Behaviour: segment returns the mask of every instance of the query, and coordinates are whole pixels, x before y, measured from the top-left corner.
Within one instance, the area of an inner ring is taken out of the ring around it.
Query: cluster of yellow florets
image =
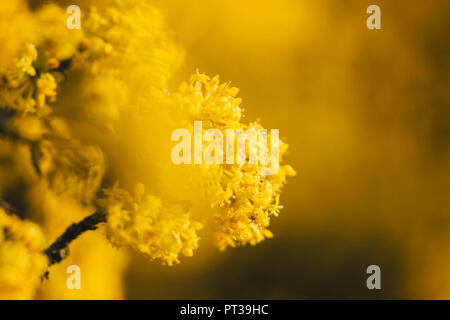
[[[227,126],[229,127],[240,126],[239,122],[242,116],[242,111],[240,107],[242,100],[237,96],[239,89],[231,86],[227,83],[220,83],[218,75],[211,80],[208,76],[198,73],[192,75],[189,83],[183,83],[178,90],[177,97],[178,101],[188,113],[190,117],[199,120],[205,120],[209,122],[213,125],[219,128]]]
[[[132,0],[108,1],[99,10],[92,6],[83,13],[82,30],[69,30],[66,26],[67,15],[64,9],[54,4],[39,5],[31,11],[24,0],[14,0],[0,3],[0,15],[10,14],[10,28],[24,31],[9,39],[0,34],[0,42],[8,44],[0,54],[0,140],[2,156],[10,161],[0,167],[0,175],[9,177],[0,186],[0,193],[9,188],[8,182],[20,178],[27,192],[24,196],[33,210],[27,214],[35,214],[45,222],[45,227],[53,239],[75,220],[79,220],[98,205],[107,210],[108,214],[104,230],[108,239],[116,246],[133,248],[151,259],[158,259],[169,265],[179,262],[180,255],[192,256],[199,244],[199,232],[203,225],[213,231],[215,244],[219,249],[248,243],[253,245],[272,235],[268,229],[270,217],[280,211],[279,196],[287,176],[295,174],[290,166],[280,166],[275,174],[266,176],[260,172],[268,163],[181,166],[176,168],[170,160],[170,134],[173,129],[181,127],[192,130],[192,121],[203,120],[203,131],[214,128],[224,131],[228,129],[257,130],[262,128],[258,123],[243,124],[238,89],[198,73],[173,93],[167,84],[183,57],[183,52],[167,34],[161,14],[149,4]],[[40,254],[34,254],[41,242],[29,242],[24,235],[32,236],[30,225],[0,213],[0,229],[8,230],[1,239],[0,273],[0,294],[5,291],[3,283],[19,284],[22,278],[2,278],[3,273],[16,277],[12,272],[2,272],[3,265],[8,268],[9,258],[25,268],[33,284],[40,279],[45,262]],[[105,263],[113,264],[118,255],[104,254]],[[83,261],[83,248],[75,247],[73,254]],[[285,152],[287,145],[279,141],[281,157]],[[25,252],[36,261],[26,265]],[[101,187],[105,187],[105,195],[96,202]],[[123,188],[107,188],[117,180]]]
[[[12,215],[8,215],[0,206],[0,299],[29,299],[33,297],[35,289],[40,282],[40,278],[45,272],[47,265],[47,257],[41,253],[44,243],[44,237],[39,226],[29,221],[23,221]]]
[[[237,165],[236,154],[234,164],[210,165],[204,165],[195,171],[196,179],[204,186],[199,190],[205,190],[203,201],[208,202],[212,210],[215,221],[215,244],[222,250],[229,246],[249,243],[255,245],[268,237],[272,237],[272,233],[267,229],[270,223],[270,216],[278,213],[280,208],[279,197],[282,187],[286,182],[286,176],[295,175],[295,171],[288,165],[280,166],[274,175],[263,175],[260,170],[269,164],[259,161],[255,164],[249,164],[249,148],[246,148],[246,163]],[[203,131],[213,128],[219,129],[225,134],[227,129],[255,130],[256,132],[263,127],[256,123],[246,125],[241,123],[242,111],[240,107],[241,99],[237,97],[238,89],[226,84],[221,84],[218,77],[211,79],[204,75],[197,73],[191,77],[190,83],[183,83],[175,97],[182,110],[187,111],[187,118],[190,123],[194,120],[203,120]],[[281,141],[277,141],[280,147],[280,161],[288,146]],[[271,145],[275,141],[269,141],[268,151]],[[257,142],[261,143],[262,139],[258,137]]]
[[[189,257],[198,246],[197,230],[200,222],[213,229],[215,245],[222,250],[229,246],[250,244],[254,245],[273,235],[268,229],[271,215],[277,215],[281,207],[279,200],[282,186],[286,183],[286,177],[296,173],[289,165],[280,166],[273,175],[263,175],[260,170],[269,164],[260,162],[251,165],[247,162],[243,164],[197,165],[187,165],[174,169],[168,166],[170,173],[165,175],[167,167],[163,166],[161,177],[174,186],[168,193],[156,183],[148,181],[156,190],[152,195],[148,194],[143,198],[142,190],[133,196],[123,189],[115,188],[107,190],[107,197],[99,204],[108,211],[107,234],[109,239],[118,246],[128,245],[151,258],[159,258],[168,263],[177,262],[180,251]],[[166,121],[176,123],[171,125],[185,126],[193,132],[192,121],[203,120],[203,131],[213,127],[224,132],[228,129],[257,130],[262,128],[258,123],[247,125],[241,123],[242,110],[240,107],[241,99],[237,97],[238,89],[220,83],[218,77],[211,79],[205,75],[197,73],[193,75],[189,83],[183,83],[178,91],[171,95],[166,107],[173,111],[172,117]],[[280,147],[280,157],[286,152],[287,145],[277,140]],[[140,141],[147,141],[141,131],[135,140],[138,145]],[[159,192],[171,200],[162,201]],[[157,161],[158,152],[153,152],[153,161]],[[185,203],[183,208],[174,198]],[[145,152],[145,145],[137,150]],[[136,183],[140,182],[137,176]]]
[[[180,253],[186,256],[192,256],[194,250],[198,249],[198,238],[197,231],[202,228],[202,224],[196,221],[191,221],[189,212],[183,206],[175,204],[167,206],[158,198],[145,192],[143,184],[138,184],[132,197],[127,191],[116,186],[105,191],[107,198],[98,201],[108,212],[108,217],[106,225],[106,234],[112,243],[118,246],[128,246],[142,253],[150,259],[160,259],[169,265],[179,262],[178,257]]]

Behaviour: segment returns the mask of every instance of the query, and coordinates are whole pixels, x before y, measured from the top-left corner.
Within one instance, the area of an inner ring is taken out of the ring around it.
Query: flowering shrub
[[[214,127],[220,130],[258,128],[258,123],[242,124],[241,99],[236,96],[239,90],[197,72],[177,90],[171,90],[167,83],[182,60],[183,52],[170,38],[159,12],[143,1],[102,1],[101,7],[90,6],[83,19],[81,30],[68,30],[65,23],[68,14],[56,4],[36,5],[31,9],[24,0],[13,0],[0,3],[0,16],[8,19],[0,40],[6,47],[0,51],[0,155],[4,160],[0,166],[0,192],[5,196],[18,180],[23,185],[20,193],[11,198],[13,206],[20,203],[14,211],[41,223],[43,231],[36,225],[0,211],[0,297],[17,298],[31,298],[47,267],[73,255],[80,260],[103,241],[95,237],[83,250],[77,247],[68,255],[68,244],[86,231],[100,228],[115,247],[129,247],[152,259],[157,259],[168,265],[179,262],[180,255],[192,256],[198,248],[202,227],[208,228],[214,235],[212,240],[219,249],[248,244],[254,245],[273,235],[268,229],[271,216],[277,215],[281,207],[279,197],[287,176],[296,174],[290,166],[282,164],[274,175],[266,176],[259,173],[264,164],[236,164],[176,166],[170,161],[170,131],[181,126],[192,129],[192,121],[201,120],[206,124],[203,130]],[[96,257],[109,265],[119,278],[126,257],[122,254],[99,253]],[[51,285],[43,288],[43,296],[51,297]],[[286,151],[287,145],[280,141],[280,158]]]

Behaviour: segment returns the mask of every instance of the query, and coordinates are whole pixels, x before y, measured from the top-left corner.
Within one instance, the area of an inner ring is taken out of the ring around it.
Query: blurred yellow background
[[[204,245],[195,258],[169,269],[136,256],[127,272],[127,298],[450,298],[450,158],[449,23],[450,1],[351,1],[323,0],[317,1],[283,0],[276,1],[202,0],[160,0],[154,2],[162,11],[176,39],[185,50],[185,63],[173,82],[175,86],[197,69],[209,75],[219,74],[222,81],[229,81],[240,90],[247,121],[260,119],[266,128],[278,128],[289,144],[289,153],[285,160],[297,170],[298,175],[290,180],[282,196],[283,209],[279,217],[271,220],[275,238],[252,248],[239,248],[220,253]],[[369,291],[366,287],[366,267],[372,264],[380,265],[382,275],[382,291]],[[380,5],[382,30],[368,30],[366,8],[371,4]]]

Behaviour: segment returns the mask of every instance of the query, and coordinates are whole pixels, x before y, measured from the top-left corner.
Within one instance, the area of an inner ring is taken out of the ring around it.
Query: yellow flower
[[[197,231],[202,228],[202,224],[191,220],[189,211],[177,204],[166,204],[160,199],[146,193],[143,185],[138,183],[133,197],[126,191],[115,186],[111,189],[106,190],[107,198],[98,201],[108,212],[106,227],[106,234],[109,240],[116,246],[128,246],[142,253],[150,259],[159,259],[170,266],[179,262],[179,255],[192,256],[194,250],[198,249],[198,240]]]
[[[56,96],[56,89],[57,85],[54,77],[49,73],[42,73],[37,81],[37,98],[38,106],[42,108],[45,104],[47,98],[50,98],[50,101],[54,101],[54,100]]]
[[[35,296],[39,299],[125,299],[124,280],[123,276],[128,264],[128,251],[114,248],[101,231],[87,232],[71,243],[69,248],[70,252],[69,256],[60,263],[49,267],[49,278],[40,285],[37,296]],[[72,190],[67,194],[60,190],[56,195],[44,182],[32,189],[30,200],[31,206],[42,215],[43,227],[47,239],[55,240],[71,223],[80,220],[93,212],[93,208],[84,206],[71,197]],[[66,284],[68,275],[66,272],[69,265],[78,265],[81,269],[82,284],[80,290],[68,290]],[[72,189],[76,187],[69,184],[69,188]]]
[[[17,63],[17,57],[21,48],[24,43],[33,43],[37,38],[35,31],[37,26],[33,15],[29,9],[26,0],[11,0],[9,1],[0,1],[0,31],[1,29],[0,38],[1,47],[0,54],[0,59],[1,63],[0,68],[0,73],[3,73]]]
[[[41,139],[42,137],[47,131],[42,121],[38,117],[29,115],[21,115],[13,118],[9,123],[9,128],[24,138],[35,141]]]
[[[104,163],[104,156],[101,150],[97,147],[84,145],[72,138],[67,140],[53,142],[49,140],[41,141],[39,150],[31,150],[37,154],[36,164],[39,168],[43,178],[45,178],[48,186],[55,194],[76,200],[83,204],[91,203],[100,185],[105,170]]]
[[[12,159],[20,161],[20,172],[8,172],[9,181],[2,180],[1,188],[5,190],[14,179],[24,180],[31,213],[42,219],[51,236],[56,237],[72,222],[80,219],[92,210],[102,182],[119,181],[124,189],[114,186],[97,203],[109,212],[104,229],[109,242],[119,247],[129,247],[152,259],[157,259],[169,265],[179,262],[181,255],[192,256],[199,245],[199,230],[205,225],[213,230],[215,246],[221,249],[231,246],[257,243],[273,235],[268,229],[271,216],[278,214],[281,189],[287,177],[296,173],[288,166],[282,164],[272,176],[261,175],[261,170],[268,165],[260,161],[256,164],[196,165],[175,168],[170,161],[170,134],[174,128],[185,127],[192,131],[193,120],[204,120],[203,131],[216,127],[223,132],[228,129],[257,130],[263,128],[257,123],[243,124],[238,89],[197,72],[175,92],[170,91],[168,84],[183,57],[183,52],[170,37],[160,13],[147,3],[129,0],[109,1],[98,10],[92,7],[83,15],[82,30],[67,30],[65,23],[68,14],[54,3],[29,11],[24,1],[14,0],[14,5],[0,4],[0,13],[20,11],[27,22],[23,28],[28,36],[19,35],[22,19],[12,19],[19,39],[14,39],[12,31],[0,36],[8,44],[6,53],[0,51],[2,83],[0,87],[0,107],[11,109],[4,112],[11,134],[5,138],[12,150],[1,150]],[[45,256],[41,255],[42,236],[36,226],[0,212],[0,295],[7,292],[16,297],[31,297],[46,264]],[[68,262],[87,266],[92,276],[103,263],[114,264],[101,280],[90,282],[88,289],[79,295],[68,294],[63,280],[66,276],[63,265],[55,266],[55,280],[50,280],[42,291],[43,297],[101,297],[110,289],[112,297],[121,297],[121,274],[125,268],[126,258],[112,250],[107,250],[108,243],[94,234],[74,245]],[[32,143],[20,143],[20,156],[14,149],[17,137]],[[280,143],[280,156],[286,153],[287,145],[280,141],[269,141]],[[25,287],[23,279],[32,279]],[[137,185],[132,195],[127,191]],[[10,167],[1,166],[2,172]],[[60,94],[56,102],[57,87]]]
[[[46,269],[48,261],[45,255],[41,253],[44,243],[44,238],[40,228],[34,223],[27,221],[23,221],[14,216],[6,214],[2,207],[0,210],[0,299],[30,299],[34,296],[36,287],[40,284],[41,277],[44,273]]]
[[[266,168],[268,164],[258,160],[257,164],[236,164],[236,153],[234,164],[212,165],[203,164],[199,169],[193,168],[192,177],[188,180],[194,183],[193,190],[204,190],[202,201],[207,202],[212,209],[215,222],[215,244],[222,250],[229,246],[244,245],[248,243],[254,245],[267,238],[272,237],[272,233],[267,229],[270,223],[270,216],[278,214],[280,208],[279,201],[282,186],[286,183],[286,177],[295,175],[295,171],[288,165],[280,166],[274,175],[261,175],[261,169]],[[262,128],[258,123],[247,125],[241,123],[242,111],[240,107],[241,99],[236,96],[238,89],[232,87],[228,84],[220,84],[218,77],[210,78],[197,72],[191,77],[190,82],[182,84],[179,91],[175,96],[180,111],[188,114],[187,123],[197,120],[203,120],[203,131],[212,128],[220,129],[225,137],[227,129],[240,129],[244,131],[251,130],[255,132]],[[279,154],[280,162],[287,149],[287,145],[278,140],[280,150]],[[258,143],[264,143],[262,137],[258,134]],[[269,140],[267,150],[271,149],[270,145],[276,141]],[[249,159],[249,148],[246,148],[246,159]]]
[[[35,60],[36,62],[37,56],[37,51],[34,45],[29,43],[27,43],[19,59],[17,60],[16,67],[22,71],[22,72],[27,74],[31,76],[35,76],[36,75],[36,71],[32,65]]]

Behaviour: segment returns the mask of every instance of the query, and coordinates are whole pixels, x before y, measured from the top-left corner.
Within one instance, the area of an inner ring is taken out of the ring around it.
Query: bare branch
[[[96,230],[100,223],[106,222],[107,213],[104,209],[100,209],[95,212],[77,223],[74,223],[67,228],[62,235],[57,238],[43,253],[48,256],[49,262],[49,266],[60,262],[67,257],[68,253],[68,245],[79,236],[85,232],[91,230]],[[48,270],[44,276],[46,279],[48,276]]]

